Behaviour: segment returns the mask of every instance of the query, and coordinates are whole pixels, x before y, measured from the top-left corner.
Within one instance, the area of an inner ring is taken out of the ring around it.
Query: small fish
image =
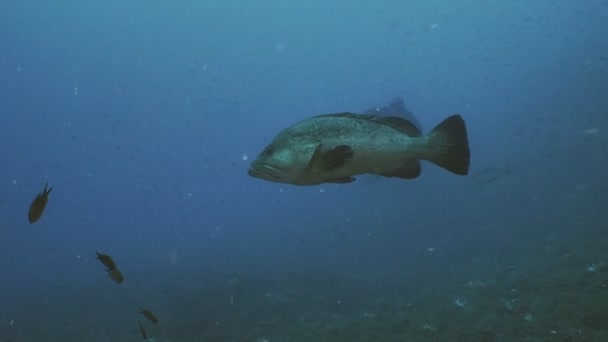
[[[480,171],[475,173],[471,176],[473,184],[477,186],[481,186],[495,181],[511,173],[510,165],[507,165],[503,167],[492,167],[486,168]]]
[[[147,335],[145,330],[141,322],[138,319],[138,322],[140,330],[142,337],[143,340],[147,339]]]
[[[114,270],[108,270],[108,276],[117,283],[119,284],[123,282],[124,278],[121,272],[117,269],[112,269]]]
[[[157,322],[158,321],[156,316],[149,310],[145,308],[141,307],[139,313],[142,314],[149,320],[153,323],[156,324]]]
[[[97,252],[96,251],[97,256],[96,257],[107,269],[109,271],[113,270],[117,270],[117,266],[116,265],[110,256]]]
[[[30,224],[34,223],[40,219],[48,202],[48,196],[53,189],[52,187],[48,189],[48,182],[43,191],[39,193],[36,197],[32,202],[29,209],[28,217]]]
[[[273,182],[301,185],[313,185],[325,183],[349,183],[355,181],[355,175],[369,174],[406,179],[416,179],[421,173],[421,160],[427,160],[457,175],[467,175],[469,171],[470,155],[466,125],[461,116],[457,114],[448,117],[425,135],[411,122],[403,118],[394,116],[381,116],[347,113],[338,113],[315,116],[297,123],[281,131],[253,162],[248,171],[249,176]]]

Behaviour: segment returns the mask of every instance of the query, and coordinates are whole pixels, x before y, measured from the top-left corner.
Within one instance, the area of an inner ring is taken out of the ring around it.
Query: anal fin
[[[392,170],[386,172],[378,173],[382,176],[389,177],[397,177],[407,179],[414,179],[421,175],[421,166],[419,161],[409,163],[405,164],[393,170]]]
[[[353,181],[357,180],[353,177],[346,177],[348,178],[333,179],[325,181],[328,183],[339,183],[339,184],[355,182]]]

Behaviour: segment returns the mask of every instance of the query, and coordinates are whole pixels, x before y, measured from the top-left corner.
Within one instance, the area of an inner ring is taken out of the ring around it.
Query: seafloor
[[[149,302],[161,319],[155,326],[140,317],[151,341],[478,341],[608,341],[608,239],[603,228],[583,234],[552,235],[538,241],[524,242],[498,259],[474,259],[438,273],[436,260],[420,259],[420,268],[404,279],[351,277],[318,272],[288,272],[266,276],[253,268],[249,273],[191,272],[180,274],[174,270],[159,273],[157,286],[113,287],[104,282],[84,289],[62,285],[26,295],[3,296],[0,320],[0,342],[75,341],[142,341],[134,312],[138,304],[135,298],[145,296],[155,299]],[[427,273],[421,272],[426,267],[433,270]]]

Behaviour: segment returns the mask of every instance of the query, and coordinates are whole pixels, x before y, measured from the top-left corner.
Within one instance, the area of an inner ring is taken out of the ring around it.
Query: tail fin
[[[431,162],[453,173],[460,175],[467,175],[469,170],[470,154],[466,126],[464,121],[458,113],[447,118],[439,124],[428,134],[429,146],[432,151],[427,159]]]

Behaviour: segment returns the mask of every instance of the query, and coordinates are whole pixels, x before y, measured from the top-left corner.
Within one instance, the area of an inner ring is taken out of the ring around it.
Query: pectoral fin
[[[346,145],[340,145],[334,147],[331,149],[322,153],[320,158],[320,162],[322,167],[324,171],[330,171],[339,168],[343,166],[351,160],[354,154],[353,150],[350,146]]]
[[[351,161],[354,155],[353,149],[347,145],[339,145],[326,151],[323,151],[323,145],[319,144],[315,149],[310,160],[304,169],[301,175],[308,175],[312,174],[321,175],[332,171],[345,165],[350,161]],[[350,183],[355,181],[355,178],[350,176],[345,176],[347,177],[325,180],[328,183]]]
[[[323,145],[319,144],[315,150],[306,168],[308,171],[323,172],[332,171],[343,166],[351,160],[354,154],[354,153],[351,147],[347,145],[342,145],[336,146],[329,150],[323,152]]]

